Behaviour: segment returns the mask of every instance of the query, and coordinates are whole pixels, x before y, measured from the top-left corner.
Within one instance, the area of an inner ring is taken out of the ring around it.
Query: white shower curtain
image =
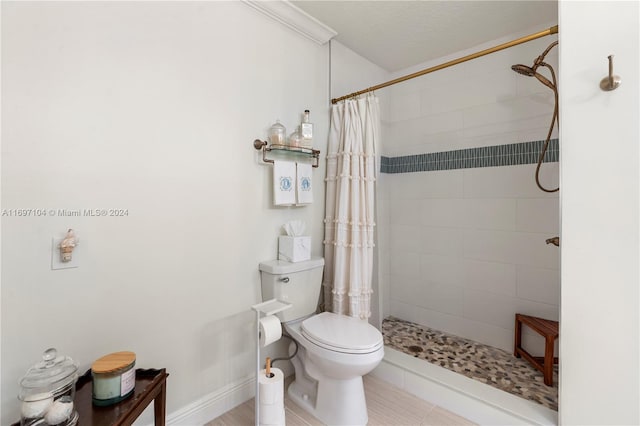
[[[350,100],[333,105],[327,159],[325,232],[325,243],[324,306],[326,310],[367,320],[371,313],[371,305],[374,235],[375,184],[378,166],[376,148],[380,135],[379,99],[372,94],[362,99]]]

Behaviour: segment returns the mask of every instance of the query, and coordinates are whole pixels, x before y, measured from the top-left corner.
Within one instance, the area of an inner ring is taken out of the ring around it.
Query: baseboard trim
[[[169,426],[202,425],[216,418],[239,405],[254,397],[255,391],[255,377],[248,377],[228,385],[205,396],[167,416],[166,423]]]
[[[382,362],[371,374],[419,397],[453,412],[481,425],[529,425],[556,426],[558,422],[558,413],[539,404],[529,401],[466,377],[436,365],[426,362],[385,346],[385,356]]]

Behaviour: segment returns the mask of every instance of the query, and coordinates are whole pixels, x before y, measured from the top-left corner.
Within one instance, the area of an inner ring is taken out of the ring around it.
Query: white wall
[[[513,346],[514,316],[516,312],[557,320],[559,312],[559,252],[556,247],[544,244],[546,239],[559,234],[559,212],[558,193],[547,194],[537,188],[534,180],[535,164],[511,166],[463,169],[382,175],[382,200],[389,206],[388,239],[380,250],[388,252],[388,274],[381,279],[388,290],[385,313],[510,351]],[[517,75],[510,66],[519,63],[530,65],[557,36],[546,37],[387,88],[390,105],[387,111],[383,155],[398,156],[542,140],[546,137],[553,108],[553,92],[535,79]],[[399,72],[404,75],[550,27],[550,23]],[[555,188],[558,182],[558,163],[547,163],[542,166],[541,178],[545,186]],[[532,352],[543,353],[543,339],[525,329],[525,343]],[[557,51],[554,47],[546,59],[557,71]]]
[[[562,292],[560,342],[560,423],[566,425],[636,425],[640,423],[639,318],[639,154],[638,145],[640,133],[638,126],[639,108],[640,43],[639,36],[640,10],[638,2],[567,2],[560,2],[561,116],[563,120],[561,129],[562,237]],[[622,85],[614,92],[602,92],[598,84],[608,71],[607,55],[614,55],[614,73],[622,77]]]
[[[316,44],[240,2],[137,2],[2,3],[2,208],[76,209],[127,208],[127,217],[2,217],[2,425],[18,419],[18,380],[46,348],[53,346],[78,361],[82,373],[101,355],[120,350],[135,351],[139,368],[168,368],[168,413],[253,374],[253,317],[248,307],[261,299],[257,262],[276,258],[279,227],[288,220],[301,219],[309,223],[313,255],[322,255],[324,161],[316,171],[315,205],[301,208],[273,208],[270,166],[263,163],[251,144],[255,138],[265,138],[268,127],[278,118],[292,131],[304,109],[310,109],[316,128],[316,147],[325,152],[328,121],[328,47]],[[80,237],[78,269],[51,270],[51,238],[61,236],[70,227]]]

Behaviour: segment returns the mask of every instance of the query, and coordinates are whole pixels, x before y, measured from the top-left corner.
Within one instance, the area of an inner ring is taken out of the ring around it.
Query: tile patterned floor
[[[369,420],[367,426],[474,426],[474,423],[458,415],[408,393],[388,383],[370,376],[363,377]],[[219,417],[205,424],[205,426],[254,426],[254,398],[225,413]],[[287,426],[325,426],[324,424],[289,399],[287,392],[285,392],[285,417]],[[285,388],[292,381],[293,377],[288,377],[285,381]]]
[[[556,411],[558,407],[557,366],[555,368],[552,388],[544,384],[542,374],[523,359],[515,358],[512,353],[413,323],[390,317],[383,321],[382,328],[385,344],[395,349],[440,366],[523,398],[536,402]]]

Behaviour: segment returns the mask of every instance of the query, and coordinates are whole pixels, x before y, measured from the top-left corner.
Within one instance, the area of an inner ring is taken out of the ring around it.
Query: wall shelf
[[[267,158],[267,153],[272,152],[294,153],[293,154],[314,158],[315,162],[311,167],[316,168],[319,166],[319,159],[320,151],[312,148],[294,147],[286,145],[268,145],[268,142],[257,139],[253,143],[255,150],[262,150],[263,154],[262,158],[264,163],[274,163],[274,160]]]

